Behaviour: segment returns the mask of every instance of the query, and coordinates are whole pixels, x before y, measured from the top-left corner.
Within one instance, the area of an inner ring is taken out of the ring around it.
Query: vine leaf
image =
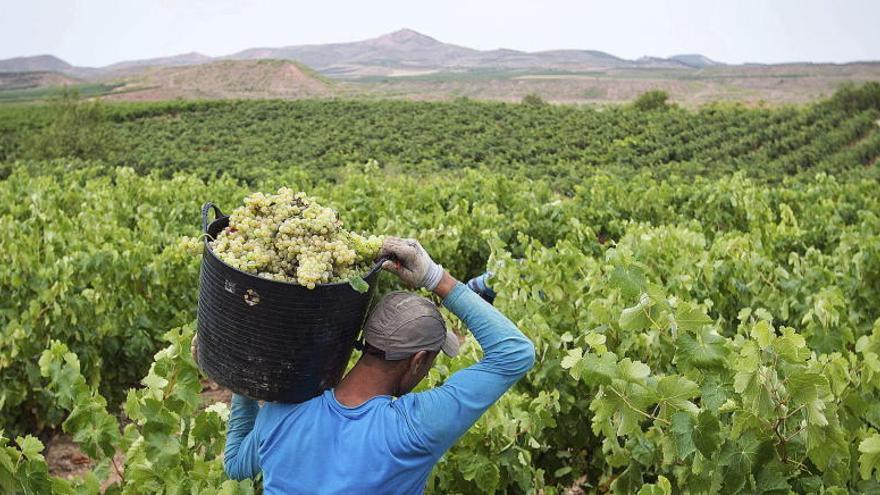
[[[680,334],[676,340],[676,358],[694,367],[704,369],[719,368],[724,366],[728,351],[725,345],[727,340],[716,333],[710,328],[703,328],[694,335],[687,333]]]
[[[42,453],[44,446],[42,442],[37,438],[31,435],[28,435],[24,437],[17,437],[16,442],[25,458],[32,461],[36,460],[40,461],[44,460]]]
[[[619,289],[625,298],[632,298],[637,296],[645,289],[647,282],[643,271],[639,266],[632,265],[628,267],[618,266],[614,268],[610,275],[610,281],[611,285]]]
[[[721,440],[720,435],[720,422],[717,417],[708,411],[704,410],[697,416],[697,420],[693,427],[692,436],[694,445],[697,449],[704,457],[709,458],[717,451]]]
[[[860,453],[859,460],[860,473],[863,479],[869,479],[873,470],[880,469],[880,435],[874,433],[871,437],[867,438],[860,442],[858,449]]]
[[[675,313],[675,321],[678,328],[682,330],[696,332],[703,326],[711,323],[712,321],[703,309],[698,305],[688,302],[682,302],[677,307]]]
[[[699,396],[699,385],[685,377],[672,375],[660,378],[657,383],[657,403],[661,405],[661,416],[669,406],[676,410],[683,410],[695,415],[698,411],[697,406],[692,402],[689,399]]]
[[[692,432],[694,428],[693,419],[690,413],[681,411],[672,415],[671,420],[672,424],[671,429],[673,445],[674,445],[678,459],[683,460],[696,450],[692,435]]]
[[[369,285],[362,277],[356,276],[349,279],[349,285],[357,292],[362,294],[366,293],[369,289]]]

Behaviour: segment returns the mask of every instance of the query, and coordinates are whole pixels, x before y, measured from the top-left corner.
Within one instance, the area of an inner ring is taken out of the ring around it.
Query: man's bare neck
[[[394,395],[395,391],[394,381],[387,372],[359,361],[343,379],[335,389],[335,397],[338,402],[347,407],[356,407],[377,396]]]

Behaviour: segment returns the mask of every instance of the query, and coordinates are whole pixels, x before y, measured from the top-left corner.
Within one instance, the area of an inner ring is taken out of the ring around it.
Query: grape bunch
[[[254,193],[244,198],[244,205],[237,208],[231,213],[228,226],[209,245],[213,252],[224,262],[240,270],[268,279],[299,284],[312,289],[318,284],[348,281],[368,271],[384,240],[381,236],[364,236],[345,230],[333,209],[322,206],[301,192],[294,193],[291,189],[284,187],[275,194]]]

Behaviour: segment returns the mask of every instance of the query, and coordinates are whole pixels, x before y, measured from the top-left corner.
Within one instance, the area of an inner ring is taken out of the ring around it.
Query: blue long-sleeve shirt
[[[459,282],[442,303],[464,322],[483,349],[484,355],[481,361],[452,375],[443,385],[423,392],[406,394],[395,400],[389,396],[375,396],[357,407],[346,407],[336,400],[333,389],[301,404],[266,403],[261,407],[246,397],[234,395],[224,456],[225,471],[233,480],[253,477],[262,470],[264,491],[268,494],[336,494],[371,493],[415,494],[423,491],[431,470],[442,455],[492,404],[534,365],[534,347],[512,322]]]

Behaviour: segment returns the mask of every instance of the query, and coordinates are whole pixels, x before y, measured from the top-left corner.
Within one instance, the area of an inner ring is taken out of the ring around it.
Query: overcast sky
[[[482,49],[508,48],[531,51],[558,48],[598,49],[626,58],[697,52],[727,63],[800,61],[839,62],[880,59],[880,0],[606,0],[598,1],[514,0],[372,1],[166,0],[0,0],[0,58],[48,53],[58,56],[75,65],[100,66],[124,60],[164,56],[196,51],[213,56],[228,54],[250,47],[326,43],[365,39],[406,27],[447,42]]]

